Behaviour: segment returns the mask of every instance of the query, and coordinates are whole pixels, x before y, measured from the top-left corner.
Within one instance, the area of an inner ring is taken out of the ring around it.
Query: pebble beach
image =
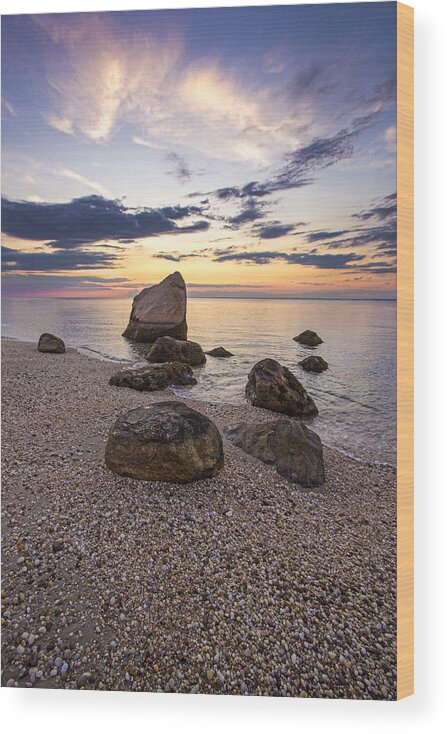
[[[170,390],[146,394],[108,384],[116,365],[68,349],[64,354],[42,354],[30,343],[2,339],[2,579],[2,686],[335,698],[396,699],[396,473],[393,467],[363,463],[324,447],[326,482],[317,490],[303,490],[224,439],[225,466],[216,477],[182,485],[141,481],[116,475],[104,466],[104,451],[109,430],[117,416],[133,408],[175,398]],[[270,421],[271,412],[246,404],[207,403],[185,399],[187,404],[214,420],[221,433],[240,421]]]

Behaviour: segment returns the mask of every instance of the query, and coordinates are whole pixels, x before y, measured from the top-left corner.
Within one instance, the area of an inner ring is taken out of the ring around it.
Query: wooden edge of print
[[[406,697],[414,693],[414,499],[413,495],[414,473],[413,465],[414,459],[413,356],[414,352],[413,319],[414,234],[413,230],[414,206],[413,182],[414,178],[413,161],[414,102],[413,97],[414,73],[414,9],[397,2],[397,330],[397,700]]]

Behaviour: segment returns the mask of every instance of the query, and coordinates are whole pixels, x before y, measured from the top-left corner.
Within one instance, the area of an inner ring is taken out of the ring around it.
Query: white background
[[[447,335],[446,228],[447,212],[446,159],[447,117],[446,93],[447,85],[447,3],[443,0],[411,0],[415,10],[416,42],[415,48],[416,68],[416,245],[415,249],[416,339],[416,512],[416,695],[399,703],[274,699],[69,691],[1,689],[2,718],[7,732],[61,732],[67,734],[91,731],[132,734],[142,729],[183,734],[206,732],[210,734],[256,730],[257,734],[279,731],[329,732],[333,734],[352,732],[389,734],[435,733],[446,730],[447,666],[446,645],[447,528],[445,459],[447,455],[446,406],[447,357],[445,348]],[[194,6],[287,4],[287,0],[280,2],[249,2],[183,0],[133,1],[128,5],[118,0],[27,0],[3,0],[2,14],[16,13],[140,9]]]

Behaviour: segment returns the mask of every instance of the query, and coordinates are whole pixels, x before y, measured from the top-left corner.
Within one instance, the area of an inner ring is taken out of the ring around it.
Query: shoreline
[[[108,430],[118,415],[136,406],[169,399],[181,400],[209,416],[221,430],[241,420],[271,420],[273,413],[244,403],[239,406],[179,398],[169,390],[143,394],[107,384],[118,363],[82,354],[72,347],[63,355],[40,354],[33,343],[2,337],[3,454],[3,681],[23,686],[259,695],[394,699],[396,694],[396,489],[396,469],[349,458],[337,450],[324,447],[327,482],[317,490],[305,490],[278,476],[274,469],[243,453],[224,438],[225,466],[216,477],[186,485],[147,482],[116,476],[104,466],[104,448]]]
[[[71,350],[90,359],[115,365],[117,370],[121,364],[121,366],[136,364],[138,360],[127,359],[115,357],[103,353],[90,347],[84,346],[73,346],[66,344],[67,351]],[[388,468],[397,471],[397,465],[389,462],[377,460],[373,461],[362,457],[357,456],[347,451],[323,442],[325,448],[335,452],[346,458],[371,467],[379,467]],[[236,403],[228,403],[221,401],[202,400],[195,398],[190,398],[186,395],[176,393],[174,388],[169,390],[175,398],[179,400],[188,399],[190,403],[201,405],[213,405],[227,407],[228,409],[246,406],[250,408],[252,407],[243,397],[238,407]],[[17,337],[4,336],[2,335],[0,340],[10,341],[21,344],[33,346],[34,342],[26,341],[22,340]],[[140,363],[144,364],[146,360],[142,359]],[[308,426],[312,428],[311,421]]]

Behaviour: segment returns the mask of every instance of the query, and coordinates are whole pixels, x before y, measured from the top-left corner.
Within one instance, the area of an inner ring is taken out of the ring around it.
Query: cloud
[[[1,97],[1,106],[7,111],[10,116],[17,116],[17,113],[14,106],[11,101],[3,97]]]
[[[47,54],[47,79],[53,94],[53,104],[46,121],[53,127],[63,133],[82,136],[100,144],[106,142],[125,124],[130,125],[133,139],[136,143],[163,149],[175,145],[187,146],[214,158],[251,162],[256,165],[270,165],[278,151],[285,151],[296,142],[296,130],[305,111],[295,110],[292,115],[286,103],[271,105],[272,93],[268,88],[249,88],[237,69],[223,68],[216,57],[201,57],[192,61],[185,53],[182,35],[177,27],[165,32],[158,28],[154,32],[148,24],[124,34],[112,14],[91,13],[67,16],[60,14],[34,16],[35,21],[53,45],[58,47],[59,55]],[[180,166],[180,175],[190,169]]]
[[[266,213],[265,208],[265,204],[258,201],[254,198],[250,197],[244,201],[243,201],[240,212],[236,215],[228,219],[229,224],[234,228],[263,218]]]
[[[195,192],[189,196],[215,195],[217,199],[225,201],[251,198],[251,199],[267,197],[276,192],[303,187],[314,183],[314,176],[317,171],[325,169],[353,155],[355,141],[358,135],[370,126],[380,112],[379,108],[356,117],[349,127],[343,129],[332,135],[322,136],[313,138],[310,143],[299,147],[288,153],[284,158],[284,163],[276,174],[262,182],[252,181],[242,186],[232,186],[222,188],[205,193]]]
[[[256,230],[257,236],[261,239],[275,239],[283,236],[290,233],[294,230],[296,225],[292,224],[291,225],[283,224],[279,222],[275,221],[263,226],[258,226]]]
[[[167,155],[167,159],[174,164],[174,168],[166,173],[172,175],[176,178],[182,183],[187,181],[192,177],[192,172],[188,166],[185,158],[174,152],[172,152]]]
[[[394,220],[397,213],[397,195],[396,193],[383,197],[378,205],[371,208],[352,215],[354,217],[365,221],[374,218],[381,220]]]
[[[349,229],[337,230],[316,230],[305,234],[306,242],[310,244],[322,244],[331,249],[339,249],[363,247],[369,245],[374,245],[376,250],[386,251],[388,255],[395,255],[397,247],[397,223],[396,219],[397,205],[397,197],[394,193],[380,198],[369,208],[352,214],[352,218],[365,222],[371,222],[371,226],[362,226]]]
[[[112,267],[116,264],[118,256],[112,253],[97,251],[74,250],[51,252],[36,252],[22,251],[4,246],[1,249],[2,267],[3,271],[44,271],[85,270]]]
[[[26,240],[41,241],[51,240],[51,246],[69,249],[106,240],[138,239],[166,234],[179,234],[206,231],[209,227],[209,222],[202,220],[180,227],[176,224],[176,219],[182,219],[199,214],[202,210],[198,207],[167,207],[159,209],[144,208],[136,209],[128,208],[121,201],[108,199],[96,194],[75,199],[67,203],[37,203],[2,199],[2,231],[6,234]]]
[[[323,242],[331,239],[335,239],[350,232],[350,230],[346,230],[324,231],[319,230],[308,233],[305,237],[308,243]]]
[[[47,121],[50,126],[54,129],[67,135],[74,135],[74,125],[72,121],[66,117],[58,117],[51,114],[47,116]]]
[[[315,252],[305,253],[293,253],[273,251],[262,251],[258,252],[248,251],[239,251],[231,249],[223,254],[217,254],[213,261],[218,262],[224,262],[231,261],[253,263],[260,265],[267,264],[274,260],[280,260],[292,265],[295,264],[310,266],[323,269],[343,269],[350,266],[351,263],[363,260],[365,256],[354,253],[338,254],[334,255],[329,253],[319,254]]]
[[[101,196],[107,198],[111,198],[110,192],[103,186],[99,183],[91,180],[76,172],[66,168],[54,170],[54,174],[72,180],[74,180],[80,183],[84,186],[97,192]]]
[[[81,295],[86,296],[92,295],[101,296],[109,295],[116,297],[129,295],[129,288],[134,288],[135,284],[130,282],[127,278],[104,277],[91,275],[70,275],[31,273],[25,275],[10,271],[2,274],[2,290],[3,296],[19,296],[23,297],[52,295],[59,296]]]

